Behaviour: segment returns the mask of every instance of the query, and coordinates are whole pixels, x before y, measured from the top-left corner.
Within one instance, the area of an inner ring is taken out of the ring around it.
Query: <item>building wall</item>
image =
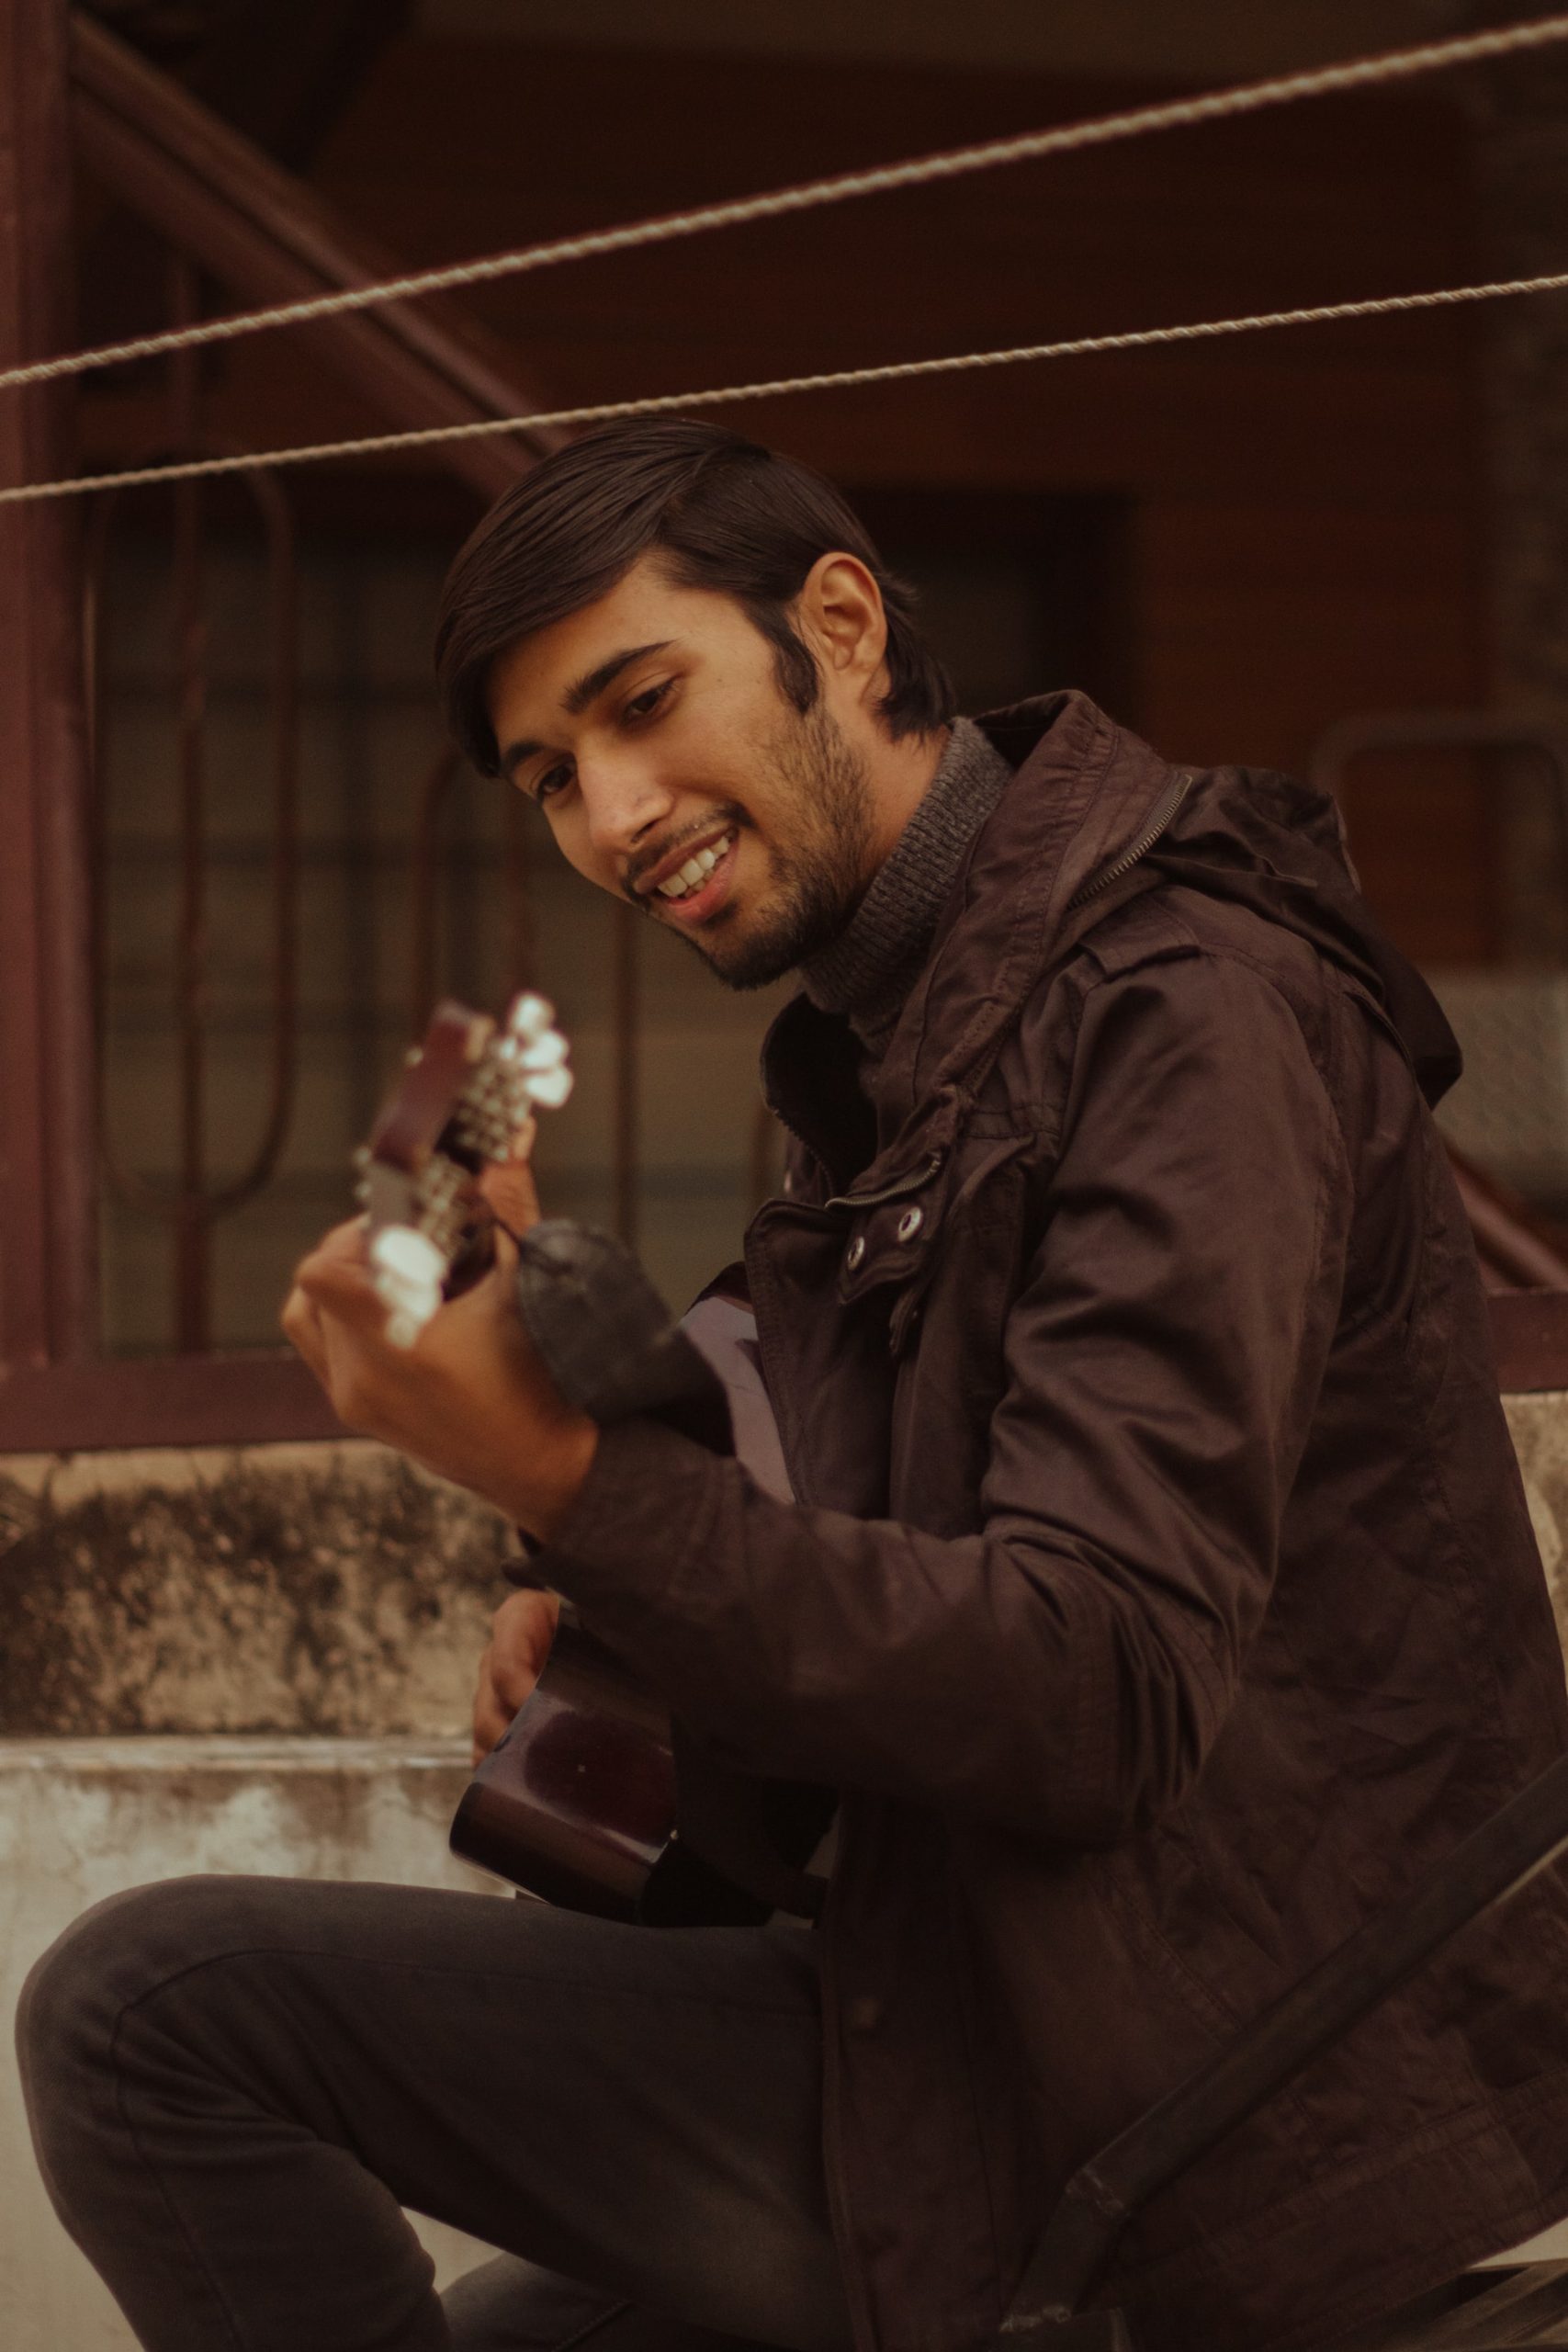
[[[1477,318],[1460,312],[1259,336],[1179,351],[1001,369],[923,384],[748,404],[732,418],[859,487],[919,485],[1118,495],[1132,505],[1123,628],[1126,714],[1176,756],[1300,764],[1323,727],[1352,709],[1472,702],[1483,689],[1475,479]],[[1467,132],[1448,91],[1435,84],[1416,95],[1312,104],[494,284],[462,298],[511,344],[520,373],[553,401],[612,398],[1439,285],[1474,272]],[[837,58],[721,56],[410,37],[389,48],[326,144],[313,173],[319,187],[409,263],[434,262],[1114,107],[1152,91],[1108,79]],[[1352,812],[1368,884],[1416,954],[1461,961],[1488,951],[1495,933],[1475,780],[1442,785],[1462,824],[1424,825],[1427,785],[1371,768],[1355,782]],[[272,335],[220,360],[222,428],[254,445],[352,431],[367,421],[351,400]],[[145,425],[146,390],[132,383],[90,395],[89,432],[105,452]],[[387,508],[401,495],[388,469],[371,476]]]
[[[1176,756],[1300,764],[1320,729],[1349,709],[1465,700],[1480,690],[1474,492],[1476,322],[1454,317],[1306,331],[1167,354],[1044,364],[919,385],[748,406],[734,418],[852,483],[920,482],[1124,494],[1136,514],[1125,611],[1131,718]],[[980,176],[692,243],[501,283],[476,299],[536,381],[568,400],[692,388],[927,353],[991,347],[1450,282],[1469,268],[1471,190],[1465,131],[1439,92],[1392,100],[1324,103]],[[321,159],[321,185],[405,252],[458,254],[1105,110],[1151,93],[1126,84],[877,63],[510,51],[456,43],[391,51]],[[1425,923],[1408,889],[1400,907],[1412,946],[1461,957],[1484,945],[1485,907],[1473,898]],[[1410,832],[1369,776],[1357,831],[1371,888],[1410,854]]]
[[[1479,317],[1460,311],[740,406],[723,413],[829,471],[870,509],[896,553],[924,552],[933,619],[960,635],[970,696],[1082,683],[1174,757],[1302,766],[1325,726],[1355,710],[1472,704],[1485,694],[1477,493]],[[509,346],[519,379],[553,401],[651,393],[1442,284],[1474,273],[1469,132],[1446,85],[1395,96],[1301,106],[478,288],[462,299]],[[404,262],[433,262],[1112,108],[1160,92],[1149,83],[852,56],[750,55],[443,37],[440,8],[385,51],[317,157],[318,188]],[[304,999],[299,1106],[278,1180],[216,1229],[217,1339],[267,1343],[288,1264],[345,1202],[344,1160],[409,1035],[410,871],[418,791],[439,746],[425,651],[442,566],[475,509],[431,474],[385,462],[283,476],[304,534]],[[180,894],[165,600],[134,571],[167,503],[123,501],[104,745],[109,1125],[124,1166],[166,1182],[179,1137],[170,964]],[[753,1059],[770,1004],[726,998],[667,940],[644,940],[638,1243],[671,1303],[681,1304],[738,1246],[759,1136]],[[209,903],[209,1175],[231,1175],[262,1125],[266,1081],[265,639],[258,613],[215,562],[207,605],[214,658],[207,797],[220,860]],[[1502,945],[1492,775],[1467,761],[1364,761],[1346,780],[1353,842],[1369,896],[1407,950],[1452,968]],[[613,1080],[606,907],[559,870],[540,828],[535,839],[533,979],[556,997],[576,1042],[580,1093],[541,1143],[548,1205],[601,1221],[609,1216]],[[211,435],[238,447],[314,440],[380,424],[283,334],[218,350],[207,364]],[[441,981],[488,1004],[505,993],[497,921],[502,830],[492,791],[463,793],[451,832]],[[110,1205],[105,1232],[109,1344],[131,1351],[169,1344],[170,1227],[144,1206]],[[82,415],[90,460],[155,447],[165,428],[156,369],[88,379]],[[996,594],[1021,563],[1051,579],[1039,598]]]

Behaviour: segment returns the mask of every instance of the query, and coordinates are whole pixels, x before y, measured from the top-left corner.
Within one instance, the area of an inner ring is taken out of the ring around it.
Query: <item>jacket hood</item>
[[[1033,699],[978,721],[1015,767],[1014,787],[1025,802],[1053,785],[1054,743],[1105,746],[1095,807],[1062,853],[1069,891],[1094,890],[1096,874],[1136,846],[1156,803],[1174,779],[1185,775],[1190,785],[1169,821],[1128,873],[1132,891],[1170,882],[1234,901],[1302,937],[1371,992],[1398,1033],[1429,1104],[1438,1101],[1461,1075],[1461,1057],[1453,1034],[1428,985],[1382,933],[1359,894],[1338,807],[1328,795],[1285,774],[1233,766],[1194,771],[1175,769],[1077,693]],[[1046,938],[1044,960],[1054,960],[1057,943]]]
[[[1377,1001],[1402,1041],[1428,1105],[1438,1102],[1461,1076],[1461,1057],[1454,1034],[1428,984],[1382,933],[1360,897],[1338,807],[1327,795],[1283,774],[1224,767],[1200,775],[1177,820],[1146,861],[1153,875],[1235,901],[1306,939],[1325,957],[1353,976]]]
[[[950,1143],[1010,1026],[1042,977],[1126,899],[1170,882],[1234,901],[1300,935],[1366,989],[1401,1040],[1428,1103],[1437,1102],[1461,1073],[1459,1047],[1430,988],[1379,930],[1357,889],[1337,808],[1329,797],[1280,773],[1232,767],[1189,771],[1169,764],[1078,692],[1060,692],[982,716],[978,721],[1016,773],[977,836],[885,1057],[868,1081],[875,1115],[874,1141],[867,1125],[861,1185],[885,1182]],[[859,1057],[846,1023],[797,997],[776,1021],[763,1055],[771,1102],[798,1133],[866,1117],[855,1079]]]

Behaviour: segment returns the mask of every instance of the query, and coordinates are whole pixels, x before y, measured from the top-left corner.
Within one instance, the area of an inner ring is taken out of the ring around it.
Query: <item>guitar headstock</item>
[[[573,1088],[566,1045],[548,1001],[530,990],[515,997],[500,1023],[448,999],[435,1008],[422,1045],[411,1049],[401,1079],[356,1158],[358,1202],[367,1216],[370,1261],[377,1291],[389,1312],[386,1336],[397,1345],[411,1347],[441,1302],[488,1264],[495,1218],[479,1186],[486,1168],[505,1166],[515,1137],[538,1107],[559,1108]]]

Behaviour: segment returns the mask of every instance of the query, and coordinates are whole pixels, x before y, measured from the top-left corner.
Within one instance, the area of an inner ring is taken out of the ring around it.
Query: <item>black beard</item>
[[[726,950],[726,909],[708,925],[705,937],[685,940],[727,986],[739,991],[763,988],[804,964],[839,937],[855,913],[869,879],[873,831],[871,795],[864,766],[827,709],[820,704],[799,718],[792,713],[773,749],[773,775],[784,789],[774,805],[794,808],[800,819],[797,840],[775,847],[774,864],[781,890],[780,903],[766,921]]]

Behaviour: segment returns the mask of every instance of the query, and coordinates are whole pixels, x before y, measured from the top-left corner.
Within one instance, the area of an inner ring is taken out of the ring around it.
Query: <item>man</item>
[[[536,1566],[729,1763],[840,1793],[837,1860],[821,1928],[620,1929],[544,1909],[416,1892],[224,1880],[142,1891],[91,1914],[39,1968],[21,2023],[39,2152],[62,2213],[157,2352],[685,2341],[702,2330],[819,2351],[969,2352],[987,2340],[1066,2175],[1562,1750],[1562,1668],[1493,1376],[1473,1254],[1426,1104],[1457,1074],[1453,1044],[1426,988],[1380,938],[1353,890],[1329,805],[1274,775],[1173,770],[1075,694],[956,722],[903,593],[835,493],[802,469],[706,425],[668,421],[619,427],[557,453],[501,503],[448,582],[438,656],[449,713],[469,755],[536,801],[572,865],[683,938],[732,986],[803,975],[763,1054],[769,1098],[794,1137],[788,1189],[753,1221],[746,1261],[796,1501],[771,1498],[734,1463],[649,1419],[597,1429],[560,1401],[515,1315],[510,1255],[403,1355],[387,1346],[354,1227],[305,1261],[286,1320],[344,1416],[491,1498],[544,1546]],[[1103,2281],[1150,2352],[1323,2344],[1568,2208],[1568,1917],[1558,1884],[1540,1880],[1148,2207]],[[520,1594],[500,1612],[479,1713],[488,1740],[538,1666],[549,1604]],[[439,2309],[395,2199],[509,2250]]]

